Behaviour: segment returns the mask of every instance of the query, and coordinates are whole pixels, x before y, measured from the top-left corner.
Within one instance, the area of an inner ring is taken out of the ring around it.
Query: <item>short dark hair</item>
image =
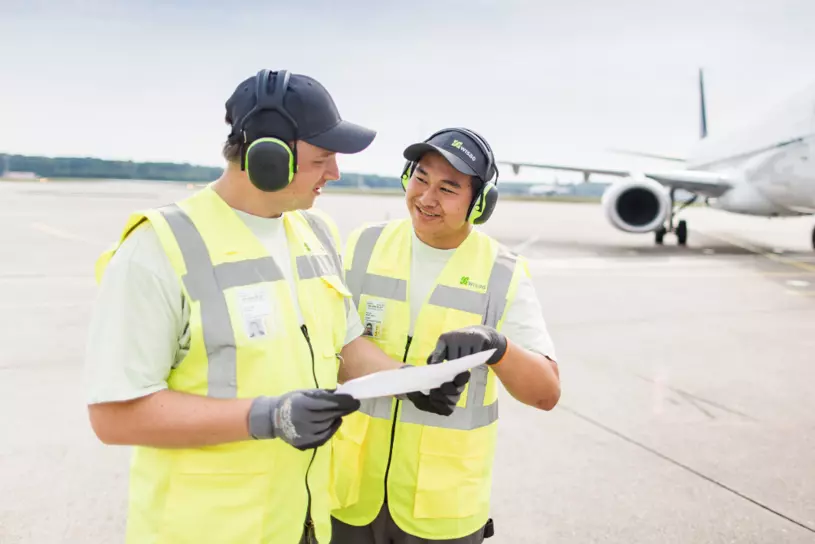
[[[241,162],[241,145],[242,144],[228,140],[224,144],[222,150],[222,155],[228,162],[238,164]]]
[[[241,161],[241,143],[232,139],[231,134],[223,144],[222,153],[223,157],[229,162],[239,164]],[[233,121],[227,111],[225,118],[225,123],[232,128],[233,126]]]

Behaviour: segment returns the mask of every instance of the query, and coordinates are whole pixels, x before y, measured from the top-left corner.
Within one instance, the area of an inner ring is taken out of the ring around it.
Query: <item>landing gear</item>
[[[664,242],[664,237],[668,232],[672,232],[676,234],[678,246],[687,246],[688,231],[687,222],[684,220],[680,220],[674,229],[674,218],[681,210],[695,202],[697,198],[696,194],[688,201],[683,203],[677,208],[675,204],[675,189],[670,189],[670,198],[671,202],[668,216],[667,225],[660,226],[655,232],[655,243],[661,246]],[[813,244],[815,247],[815,229],[813,232]]]
[[[664,237],[667,232],[667,230],[665,226],[660,226],[655,232],[655,243],[659,245],[663,244]]]
[[[815,228],[813,228],[812,237],[812,244],[814,250],[815,248]]]
[[[687,243],[687,238],[688,234],[687,223],[685,220],[680,220],[677,226],[676,231],[677,240],[679,245],[685,246]]]

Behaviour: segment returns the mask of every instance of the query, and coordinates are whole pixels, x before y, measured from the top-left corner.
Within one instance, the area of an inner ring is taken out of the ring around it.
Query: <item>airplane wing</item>
[[[499,161],[499,164],[509,164],[516,175],[522,167],[527,167],[576,172],[582,172],[586,182],[591,174],[605,175],[621,177],[644,177],[649,178],[669,188],[683,189],[689,192],[703,196],[716,197],[721,196],[733,186],[733,181],[725,174],[713,172],[686,170],[658,171],[639,171],[579,167],[562,165],[534,163],[523,163],[503,161]]]

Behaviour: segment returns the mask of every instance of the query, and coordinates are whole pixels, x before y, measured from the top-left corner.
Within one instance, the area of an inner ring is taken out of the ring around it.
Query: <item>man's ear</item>
[[[470,177],[471,199],[474,199],[481,189],[482,185],[479,178],[471,175]]]

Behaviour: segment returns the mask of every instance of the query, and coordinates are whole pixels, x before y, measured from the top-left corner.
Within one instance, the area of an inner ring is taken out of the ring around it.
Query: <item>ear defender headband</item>
[[[469,136],[479,147],[487,160],[486,173],[487,180],[477,176],[482,183],[480,190],[475,193],[469,207],[466,219],[470,224],[485,224],[494,211],[498,200],[498,191],[497,187],[499,172],[495,163],[493,151],[484,138],[474,131],[464,128],[457,127],[443,129],[431,135],[423,141],[427,142],[441,134],[457,131]],[[407,191],[407,185],[416,165],[414,161],[407,161],[403,169],[401,179],[403,190]]]
[[[238,137],[242,138],[241,147],[241,169],[246,171],[250,180],[256,188],[266,192],[274,192],[285,188],[292,180],[297,169],[296,145],[292,150],[286,142],[274,137],[261,137],[249,143],[244,127],[250,117],[263,110],[272,110],[277,111],[290,122],[294,130],[294,140],[296,141],[298,128],[297,123],[284,107],[283,101],[288,85],[290,75],[285,69],[277,72],[274,91],[270,96],[267,91],[271,71],[264,69],[257,73],[256,104],[241,120],[237,128]]]

